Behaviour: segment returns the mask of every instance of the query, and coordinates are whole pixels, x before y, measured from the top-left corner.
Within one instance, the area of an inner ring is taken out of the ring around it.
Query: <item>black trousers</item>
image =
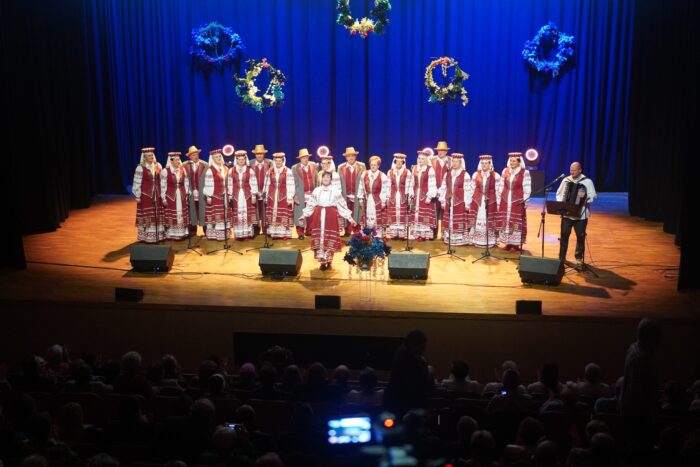
[[[576,260],[583,261],[584,258],[586,230],[588,219],[571,219],[564,217],[562,217],[561,225],[559,258],[565,261],[568,248],[569,236],[570,238],[572,227],[576,234],[576,243],[575,256]]]

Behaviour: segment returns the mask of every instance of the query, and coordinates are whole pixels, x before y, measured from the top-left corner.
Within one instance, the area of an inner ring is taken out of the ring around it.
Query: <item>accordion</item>
[[[567,203],[576,204],[579,208],[578,213],[581,214],[587,203],[587,190],[585,185],[581,183],[578,183],[568,180],[564,189],[564,195],[562,201]],[[586,194],[583,198],[579,198],[578,194],[580,190],[583,190]]]

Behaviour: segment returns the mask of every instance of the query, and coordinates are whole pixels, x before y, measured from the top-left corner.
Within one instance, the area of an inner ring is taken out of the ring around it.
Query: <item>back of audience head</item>
[[[292,364],[285,367],[282,376],[282,386],[288,390],[301,383],[301,371],[297,365]]]
[[[557,444],[550,440],[544,440],[539,443],[535,449],[533,457],[534,465],[538,467],[555,467],[558,463],[558,448]]]
[[[284,465],[278,454],[274,453],[266,453],[258,458],[255,463],[255,467],[284,467]]]
[[[175,379],[179,378],[180,374],[180,367],[178,362],[174,355],[170,354],[166,354],[161,358],[161,362],[163,367],[164,373],[164,378],[169,379]]]
[[[210,377],[218,372],[218,364],[211,360],[203,360],[200,364],[198,370],[198,375],[199,383],[202,387],[206,385]]]
[[[211,400],[204,398],[200,398],[195,401],[190,408],[189,413],[189,418],[196,423],[202,425],[210,425],[213,421],[215,413],[215,407]]]
[[[71,371],[70,369],[71,376],[78,385],[84,385],[90,382],[91,378],[91,368],[81,359],[77,359],[71,363]]]
[[[591,362],[586,365],[584,371],[584,379],[588,382],[592,384],[596,384],[596,383],[600,382],[601,373],[601,369],[599,365],[595,363]]]
[[[340,364],[336,367],[333,374],[333,379],[335,383],[342,385],[347,384],[350,378],[350,372],[349,368],[345,365]]]
[[[376,388],[377,382],[377,378],[375,370],[370,367],[366,367],[359,376],[359,384],[363,392],[368,394],[372,394]]]
[[[260,383],[263,388],[270,389],[274,386],[277,374],[276,368],[272,364],[268,362],[263,364],[260,370],[258,375]]]
[[[63,346],[58,344],[54,344],[47,349],[46,354],[47,362],[52,365],[55,365],[65,361],[65,355]]]
[[[503,389],[509,394],[517,394],[519,384],[520,384],[519,374],[517,370],[512,369],[508,369],[503,372],[502,381]]]
[[[122,356],[121,363],[121,374],[128,376],[134,376],[141,370],[142,366],[142,357],[137,351],[131,351],[126,353]]]
[[[559,392],[558,391],[559,377],[559,373],[558,364],[554,363],[545,363],[542,367],[540,373],[540,381],[544,384],[546,388],[555,393]]]
[[[91,458],[87,463],[87,467],[119,467],[120,465],[119,461],[115,458],[107,454],[103,453],[99,453]]]
[[[247,404],[243,404],[236,409],[233,415],[233,422],[243,424],[249,431],[253,431],[256,427],[256,413],[253,407]]]
[[[257,372],[256,368],[254,364],[250,362],[246,362],[240,367],[239,372],[239,381],[243,383],[252,383],[257,377]]]
[[[645,318],[640,321],[637,330],[637,341],[642,348],[648,351],[654,351],[659,346],[661,339],[661,323],[655,319]]]
[[[473,460],[480,462],[489,462],[494,460],[496,456],[496,444],[494,438],[490,432],[485,430],[477,430],[472,435],[470,443],[470,450]]]
[[[408,351],[417,356],[421,356],[425,352],[427,345],[427,338],[426,334],[422,331],[418,330],[413,330],[406,335],[405,340],[405,345]]]
[[[543,436],[545,434],[543,425],[539,420],[533,417],[526,417],[520,423],[517,434],[518,439],[526,446],[535,447]]]
[[[469,443],[474,432],[479,429],[479,425],[477,421],[473,418],[469,416],[465,415],[460,417],[457,423],[456,429],[459,441]]]
[[[325,383],[327,376],[327,372],[325,366],[319,362],[313,362],[309,367],[307,373],[307,383],[311,385],[317,385]]]
[[[35,453],[34,455],[30,455],[26,457],[22,460],[21,467],[49,467],[48,460],[44,457]]]
[[[206,382],[208,391],[210,395],[215,396],[220,396],[226,393],[226,380],[223,375],[217,373],[210,376]]]
[[[464,381],[469,374],[469,367],[466,362],[459,360],[453,362],[451,366],[451,374],[454,378],[455,381]]]
[[[615,456],[615,442],[612,436],[606,433],[598,432],[591,437],[590,444],[591,454],[594,462],[600,464],[605,464],[611,462]]]

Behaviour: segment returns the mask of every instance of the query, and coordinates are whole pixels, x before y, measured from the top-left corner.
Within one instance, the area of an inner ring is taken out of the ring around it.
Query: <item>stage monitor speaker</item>
[[[516,300],[516,315],[527,314],[538,315],[542,314],[542,300]]]
[[[341,305],[341,296],[325,295],[315,295],[315,309],[340,309]]]
[[[294,276],[298,275],[302,264],[302,256],[300,250],[286,250],[261,248],[259,256],[259,265],[263,275],[289,275]]]
[[[139,272],[166,272],[171,269],[174,259],[174,251],[170,246],[152,245],[146,245],[138,244],[132,246],[130,252],[130,260],[133,270]]]
[[[144,293],[142,289],[125,288],[117,287],[115,290],[115,300],[120,301],[138,302],[143,299]]]
[[[562,261],[558,259],[545,258],[521,255],[519,265],[519,274],[523,283],[538,283],[548,285],[557,285],[560,283],[564,273],[564,265]]]
[[[414,279],[427,280],[430,261],[430,256],[426,253],[394,253],[388,255],[388,260],[389,275],[391,279]]]

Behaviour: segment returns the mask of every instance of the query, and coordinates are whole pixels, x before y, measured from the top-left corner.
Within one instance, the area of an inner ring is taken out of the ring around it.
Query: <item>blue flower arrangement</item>
[[[353,266],[373,263],[376,258],[383,259],[390,254],[392,248],[376,235],[376,231],[372,228],[365,228],[360,232],[355,233],[347,243],[349,250],[343,258],[346,262]]]
[[[557,77],[564,66],[568,63],[574,54],[574,37],[560,32],[554,23],[550,22],[548,24],[541,27],[533,38],[525,42],[522,54],[524,60],[533,68],[540,72],[551,73],[553,77]],[[556,52],[555,57],[551,60],[547,60],[541,57],[542,47],[545,41],[556,45]]]
[[[222,66],[224,64],[238,59],[240,53],[244,48],[243,42],[238,34],[233,32],[232,28],[224,26],[215,21],[192,30],[192,39],[194,44],[190,49],[190,55],[201,64]]]

